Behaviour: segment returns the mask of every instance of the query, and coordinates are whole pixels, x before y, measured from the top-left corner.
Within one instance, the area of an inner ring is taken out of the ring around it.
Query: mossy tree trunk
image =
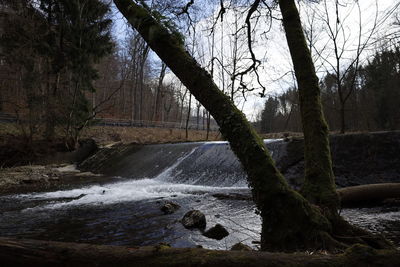
[[[0,238],[0,266],[75,266],[149,266],[153,267],[182,266],[217,266],[222,267],[227,266],[231,267],[242,266],[250,267],[265,266],[332,266],[350,266],[354,267],[375,266],[400,266],[400,250],[383,250],[379,251],[363,246],[354,246],[343,254],[335,255],[325,255],[316,253],[312,255],[301,253],[290,254],[280,253],[269,253],[253,251],[216,251],[198,248],[171,248],[165,245],[161,245],[150,247],[138,247],[110,246],[76,243],[69,243],[48,241],[4,238]]]
[[[116,6],[133,27],[137,30],[150,46],[198,100],[212,115],[220,126],[220,131],[229,142],[233,150],[239,159],[248,175],[248,182],[251,187],[254,200],[261,214],[262,220],[262,232],[261,237],[262,249],[285,250],[293,250],[319,247],[323,247],[321,236],[326,236],[330,229],[330,224],[317,208],[313,207],[299,194],[291,189],[284,178],[276,167],[266,147],[244,116],[227,96],[221,92],[213,81],[209,73],[200,66],[190,54],[186,51],[178,33],[168,29],[152,15],[147,8],[131,0],[114,0]]]
[[[328,127],[324,117],[322,109],[318,79],[309,49],[307,45],[301,23],[299,14],[294,0],[279,0],[279,4],[283,19],[283,23],[298,85],[301,114],[305,145],[305,180],[301,192],[303,196],[311,202],[326,209],[324,211],[331,215],[335,215],[339,206],[339,200],[336,191],[329,144],[328,133]]]
[[[211,75],[197,63],[195,59],[184,49],[184,45],[179,33],[174,29],[165,25],[157,19],[158,15],[142,5],[132,0],[113,0],[117,7],[128,21],[139,33],[152,49],[175,74],[196,98],[213,116],[220,127],[220,131],[229,142],[232,149],[240,161],[247,174],[253,197],[262,218],[261,249],[288,251],[303,249],[326,249],[331,250],[342,249],[346,247],[345,243],[353,243],[350,239],[340,242],[332,237],[332,226],[329,220],[323,215],[318,207],[312,205],[302,196],[290,188],[282,175],[276,167],[265,145],[242,113],[225,94],[221,92],[213,81]],[[304,108],[303,115],[307,131],[306,152],[308,164],[307,178],[309,182],[316,181],[316,186],[324,191],[319,199],[313,201],[332,209],[337,206],[337,197],[334,186],[327,135],[327,127],[322,115],[317,77],[313,76],[303,82],[301,88],[312,86],[311,90],[304,90],[301,96]],[[350,231],[339,231],[337,234],[364,235],[366,231],[350,228]],[[309,52],[307,56],[295,60],[306,61],[310,72],[313,67]],[[318,195],[311,184],[304,189],[311,191],[306,196]],[[346,222],[342,220],[337,220],[339,227],[347,228]],[[289,13],[284,14],[293,17],[293,10],[289,4]],[[363,241],[359,237],[355,242]],[[300,77],[308,74],[302,73]],[[313,166],[319,164],[323,166]],[[373,239],[371,243],[377,241]]]
[[[304,145],[305,168],[305,180],[301,190],[302,195],[312,203],[320,207],[324,216],[329,219],[331,227],[331,233],[335,238],[333,246],[339,246],[345,243],[349,244],[362,243],[378,248],[391,247],[391,243],[380,236],[376,236],[362,229],[351,225],[342,218],[338,213],[338,209],[340,205],[338,195],[336,191],[329,144],[328,133],[328,127],[323,114],[320,95],[320,90],[317,77],[309,48],[308,48],[302,27],[299,14],[294,0],[279,0],[279,5],[282,15],[282,19],[298,85],[301,114],[305,146]]]

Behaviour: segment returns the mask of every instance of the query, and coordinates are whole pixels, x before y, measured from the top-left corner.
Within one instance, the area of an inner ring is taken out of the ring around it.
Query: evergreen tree
[[[74,148],[81,130],[88,122],[91,117],[89,104],[85,97],[85,92],[94,92],[93,81],[98,78],[95,65],[103,57],[111,52],[113,45],[111,41],[110,29],[111,21],[107,16],[109,12],[109,6],[100,0],[42,0],[38,1],[22,0],[3,0],[4,4],[12,10],[6,20],[5,32],[2,36],[2,43],[6,52],[8,63],[20,69],[22,85],[26,93],[26,103],[31,114],[40,114],[40,120],[44,125],[43,136],[52,140],[57,125],[62,126],[65,134],[66,144],[69,148]],[[41,103],[35,105],[31,103]]]
[[[275,118],[278,113],[279,102],[277,98],[272,97],[268,97],[268,98],[265,103],[264,109],[261,116],[261,127],[262,131],[268,133],[273,131]]]
[[[93,67],[100,59],[113,51],[110,33],[111,20],[107,16],[109,10],[109,6],[98,0],[61,0],[55,2],[56,19],[59,45],[58,50],[58,55],[55,60],[57,66],[63,66],[69,72],[71,77],[68,81],[69,103],[69,110],[63,117],[68,144],[71,147],[75,146],[81,129],[85,126],[90,116],[90,109],[84,94],[85,91],[93,92],[95,90],[93,86],[93,81],[98,78],[97,70]],[[53,2],[50,0],[43,0],[46,2]]]
[[[363,75],[365,86],[364,90],[368,90],[374,99],[373,106],[368,105],[375,110],[373,118],[378,128],[382,130],[392,130],[397,129],[400,125],[400,118],[398,110],[400,103],[400,50],[398,46],[393,50],[384,50],[377,53],[373,59],[368,65],[364,67]]]

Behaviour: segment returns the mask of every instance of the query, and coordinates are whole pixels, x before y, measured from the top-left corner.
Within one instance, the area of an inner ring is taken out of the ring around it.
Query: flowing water
[[[246,183],[246,177],[239,163],[226,142],[207,142],[186,144],[146,146],[142,149],[134,151],[118,163],[115,174],[124,174],[112,183],[99,183],[60,191],[0,196],[0,236],[14,236],[37,239],[133,246],[154,245],[164,241],[175,247],[193,247],[198,245],[214,249],[228,249],[234,244],[240,241],[256,248],[259,240],[261,223],[253,202],[248,200],[218,199],[215,194],[230,194],[251,195]],[[400,214],[399,209],[366,208],[342,210],[342,215],[354,223],[378,233],[382,233],[399,244],[400,228],[399,222]],[[218,223],[224,225],[231,235],[219,241],[204,237],[198,230],[186,230],[179,221],[188,210],[198,209],[206,215],[208,229]],[[165,201],[172,201],[182,206],[175,214],[164,215],[159,209]],[[280,141],[266,141],[276,160],[284,153],[279,148]]]

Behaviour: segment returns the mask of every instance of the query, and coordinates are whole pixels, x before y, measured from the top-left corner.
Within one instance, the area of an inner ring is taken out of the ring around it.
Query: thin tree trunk
[[[346,130],[345,117],[345,108],[344,106],[345,104],[341,102],[340,105],[341,105],[340,108],[340,133],[343,134],[344,134]]]
[[[198,101],[197,103],[196,106],[196,129],[198,130],[200,129],[199,124],[200,126],[200,109],[201,105]]]
[[[156,89],[155,100],[153,115],[152,119],[153,121],[157,121],[160,120],[159,115],[160,106],[163,104],[161,100],[161,105],[160,102],[160,97],[161,93],[162,85],[164,79],[167,66],[162,62],[160,74],[158,82],[158,85]]]
[[[141,124],[142,124],[143,116],[143,98],[144,80],[144,74],[145,62],[146,62],[149,50],[149,47],[146,43],[142,56],[140,74],[140,90],[139,115],[139,119]]]
[[[185,132],[186,139],[188,139],[188,131],[190,119],[191,113],[191,105],[192,95],[193,94],[189,93],[189,103],[187,117],[186,119]]]
[[[210,139],[209,138],[210,126],[211,121],[211,117],[210,112],[207,111],[207,125],[206,136],[206,140]]]

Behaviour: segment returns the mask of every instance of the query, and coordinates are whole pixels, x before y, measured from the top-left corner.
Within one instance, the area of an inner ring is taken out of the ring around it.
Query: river
[[[222,199],[215,197],[216,193],[227,195],[231,194],[250,195],[250,191],[247,187],[244,174],[225,142],[184,145],[165,146],[158,156],[148,158],[143,156],[154,152],[154,148],[145,149],[129,160],[133,163],[121,168],[130,169],[124,177],[113,177],[112,182],[97,183],[49,192],[39,192],[24,194],[5,195],[0,197],[0,236],[6,236],[59,241],[82,242],[98,244],[136,246],[155,245],[164,242],[176,247],[192,247],[199,246],[212,249],[228,249],[239,241],[257,249],[260,235],[261,221],[254,204],[251,200]],[[356,209],[344,209],[340,213],[353,223],[376,233],[383,234],[400,246],[400,211],[398,207],[371,207]],[[205,237],[197,230],[186,230],[179,221],[188,210],[198,209],[205,214],[207,221],[207,229],[218,223],[224,226],[230,234],[225,238],[219,241]],[[180,204],[181,208],[173,214],[164,215],[160,208],[166,200]],[[145,170],[153,165],[153,177],[142,177],[151,170]],[[144,168],[142,162],[138,162],[140,158],[150,160]],[[160,160],[160,155],[167,155]]]

